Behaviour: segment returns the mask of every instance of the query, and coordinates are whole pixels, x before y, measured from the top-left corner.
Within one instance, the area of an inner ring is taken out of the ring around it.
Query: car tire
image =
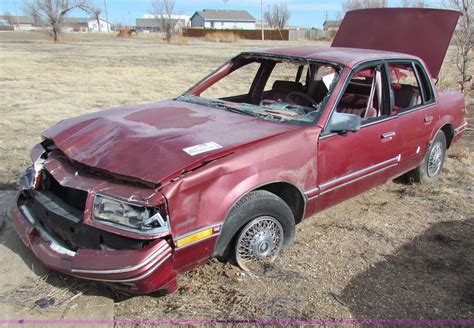
[[[445,162],[446,148],[446,138],[443,132],[439,131],[436,135],[429,149],[419,167],[410,172],[409,176],[410,180],[423,184],[428,184],[433,183],[438,180]]]
[[[216,249],[221,250],[218,254],[218,257],[225,260],[231,258],[235,260],[236,264],[244,270],[252,270],[251,266],[245,264],[249,258],[242,253],[243,247],[248,247],[255,252],[259,262],[271,262],[279,256],[280,251],[289,248],[294,241],[295,231],[295,222],[293,213],[288,205],[279,197],[274,194],[264,190],[256,190],[243,197],[231,210],[224,224],[221,236],[217,243]]]

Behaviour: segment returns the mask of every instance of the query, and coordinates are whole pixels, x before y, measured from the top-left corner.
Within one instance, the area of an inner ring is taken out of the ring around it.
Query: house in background
[[[94,18],[90,18],[88,21],[88,27],[89,31],[94,32],[107,32],[111,31],[111,26],[112,26],[111,22],[108,21],[100,17],[99,16],[100,27],[100,29],[97,21],[98,20]]]
[[[325,20],[323,24],[323,33],[325,37],[334,37],[340,26],[341,22],[340,20]]]
[[[25,16],[4,15],[0,15],[0,30],[16,30],[14,31],[23,30],[33,30],[38,28],[38,26],[35,26],[33,18]]]
[[[159,32],[162,30],[161,23],[158,19],[152,18],[137,18],[136,21],[136,28],[138,31],[145,32]]]
[[[152,15],[148,14],[143,16],[145,17],[136,19],[136,26],[137,30],[144,32],[160,32],[165,29],[161,26],[161,19],[156,15]],[[184,27],[188,26],[190,18],[189,16],[181,15],[171,15],[171,25],[174,26],[175,31],[177,31]]]
[[[89,18],[85,17],[66,17],[63,22],[63,29],[64,31],[73,32],[88,32],[89,29],[88,24]]]
[[[256,20],[251,14],[244,10],[218,10],[204,9],[204,10],[195,12],[191,19],[191,27],[198,27],[216,29],[256,29]]]
[[[112,24],[104,19],[99,18],[100,24],[100,31],[98,26],[97,19],[89,17],[66,17],[63,24],[63,28],[65,31],[76,32],[109,32],[113,29],[111,28]]]

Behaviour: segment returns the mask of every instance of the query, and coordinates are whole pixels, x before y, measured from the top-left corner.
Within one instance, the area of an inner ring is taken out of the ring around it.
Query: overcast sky
[[[269,6],[278,2],[286,2],[291,12],[290,25],[321,28],[327,13],[328,19],[335,19],[340,11],[343,0],[289,0],[285,1],[281,0],[263,0],[264,10]],[[129,22],[129,13],[134,26],[135,18],[139,18],[152,11],[151,6],[151,0],[106,0],[107,2],[109,20],[115,23],[120,22],[128,26]],[[176,0],[176,14],[192,15],[195,11],[205,9],[224,9],[224,2],[221,0]],[[260,0],[230,0],[227,5],[227,9],[243,9],[248,11],[258,20],[260,20]],[[7,11],[15,16],[15,3],[19,15],[23,15],[23,0],[0,0],[0,15]],[[104,8],[104,0],[91,0],[97,5]],[[402,0],[389,0],[390,6],[397,6]],[[79,12],[73,12],[70,16],[84,16]],[[430,3],[435,4],[443,0],[431,0]]]

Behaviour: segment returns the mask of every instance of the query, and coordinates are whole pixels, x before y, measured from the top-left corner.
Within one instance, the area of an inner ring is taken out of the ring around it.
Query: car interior
[[[328,93],[330,87],[330,83],[334,77],[334,70],[331,66],[314,64],[306,65],[300,65],[295,72],[293,65],[283,62],[276,64],[268,81],[267,86],[271,84],[271,89],[263,92],[262,97],[262,104],[267,104],[274,101],[283,102],[304,106],[318,105]],[[287,66],[286,69],[291,69],[294,74],[288,74],[285,79],[274,79],[281,77],[280,71],[282,66]],[[331,81],[324,81],[323,77],[332,75]]]
[[[381,115],[380,105],[382,102],[382,75],[380,69],[374,68],[369,68],[360,71],[354,74],[348,84],[336,108],[337,112],[357,115],[364,119],[376,118]]]
[[[266,106],[278,103],[303,106],[306,112],[318,110],[320,104],[328,94],[337,73],[337,68],[328,64],[319,63],[244,57],[237,59],[233,71],[205,91],[204,98],[219,99],[231,102]],[[387,115],[393,115],[398,112],[421,104],[420,90],[412,63],[392,64],[388,65],[390,80],[387,82],[384,65],[365,68],[353,74],[336,108],[337,112],[358,115],[363,120],[375,119]],[[387,102],[389,98],[393,98],[393,106],[390,110]],[[391,85],[390,90],[384,90],[383,85]],[[220,94],[212,94],[213,89],[220,91]]]
[[[237,62],[235,70],[204,91],[202,96],[206,98],[219,99],[239,103],[245,103],[257,105],[267,105],[278,103],[308,107],[308,111],[315,110],[320,102],[327,96],[332,83],[336,75],[336,69],[328,64],[324,64],[283,60],[279,61],[271,59],[257,59],[253,58],[249,61]],[[252,76],[252,81],[247,80]],[[253,71],[249,70],[253,65]],[[221,92],[227,92],[225,96]],[[213,92],[214,89],[220,92]],[[233,91],[234,95],[229,96]]]
[[[394,106],[393,110],[397,112],[401,110],[411,108],[421,104],[420,88],[419,88],[417,79],[412,64],[405,64],[403,65],[391,65],[389,66],[391,81],[391,85],[394,97]]]
[[[415,73],[411,64],[403,64],[399,65],[389,65],[390,77],[390,91],[393,96],[393,106],[389,114],[383,107],[383,100],[384,94],[382,89],[384,77],[381,67],[366,68],[354,74],[348,84],[337,106],[336,112],[354,114],[360,116],[363,120],[374,119],[388,114],[393,115],[403,110],[412,108],[422,103],[420,91]]]

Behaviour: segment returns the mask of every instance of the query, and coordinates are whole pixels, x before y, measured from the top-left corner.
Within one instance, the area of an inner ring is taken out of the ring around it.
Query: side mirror
[[[342,133],[349,132],[355,132],[359,130],[361,126],[361,117],[357,115],[351,114],[342,113],[334,112],[330,120],[329,125],[330,132]]]

